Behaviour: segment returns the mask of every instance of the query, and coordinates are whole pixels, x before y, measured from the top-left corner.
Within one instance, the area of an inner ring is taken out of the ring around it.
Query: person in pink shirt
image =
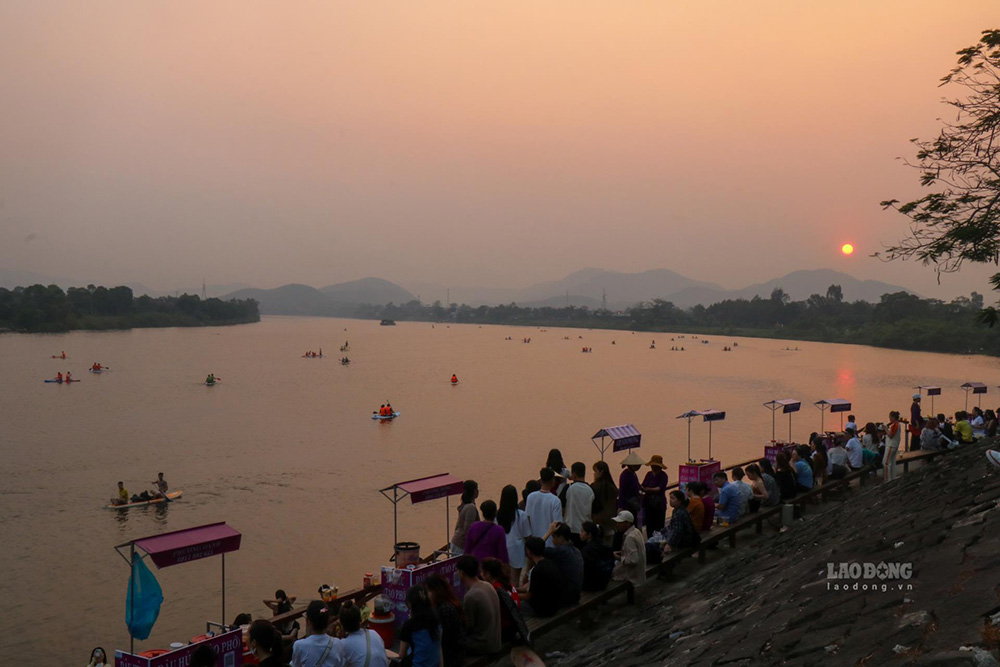
[[[467,531],[463,553],[474,556],[480,561],[486,558],[495,558],[504,563],[509,563],[509,556],[506,541],[507,536],[505,530],[495,522],[498,509],[496,503],[491,500],[486,500],[479,506],[482,513],[482,520],[474,522]]]

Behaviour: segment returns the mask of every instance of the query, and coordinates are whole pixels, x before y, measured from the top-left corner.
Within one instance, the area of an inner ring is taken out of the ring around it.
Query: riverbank
[[[597,627],[584,632],[569,625],[538,640],[538,654],[564,654],[547,662],[562,667],[665,664],[706,665],[883,665],[887,664],[984,665],[996,662],[976,662],[977,651],[1000,650],[1000,598],[995,573],[1000,561],[1000,473],[985,460],[983,445],[977,444],[943,456],[889,484],[853,488],[797,521],[779,535],[772,530],[732,551],[720,545],[709,566],[698,568],[693,561],[675,569],[679,582],[652,581],[639,588],[635,607],[608,604]],[[875,568],[882,563],[902,565],[898,578],[865,578],[864,565]],[[840,563],[859,563],[861,575],[855,578],[850,566],[843,570]]]

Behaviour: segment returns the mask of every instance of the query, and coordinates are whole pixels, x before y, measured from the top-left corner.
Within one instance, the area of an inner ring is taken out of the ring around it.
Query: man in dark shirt
[[[545,541],[539,537],[532,536],[525,539],[525,553],[531,568],[528,573],[528,584],[519,590],[522,603],[522,610],[526,616],[532,615],[542,617],[553,616],[561,605],[566,585],[565,581],[557,566],[545,556]]]
[[[572,535],[568,524],[560,522],[553,522],[550,527],[544,539],[551,535],[554,546],[546,548],[545,557],[555,563],[567,584],[563,592],[563,604],[568,605],[578,604],[583,584],[584,564],[582,555],[572,542]]]

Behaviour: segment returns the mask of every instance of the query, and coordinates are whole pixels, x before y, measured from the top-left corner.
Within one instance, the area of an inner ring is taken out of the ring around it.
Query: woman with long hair
[[[464,554],[466,534],[470,526],[480,518],[475,501],[479,494],[478,484],[473,480],[465,480],[455,528],[450,544],[452,555],[457,556]]]
[[[506,545],[512,585],[519,585],[521,572],[526,563],[524,547],[524,541],[531,533],[529,519],[525,511],[518,508],[518,494],[515,486],[507,485],[501,491],[500,502],[496,518],[497,524],[502,527],[506,534]]]
[[[617,515],[618,489],[614,482],[609,466],[605,461],[601,460],[594,463],[592,467],[594,479],[592,486],[595,498],[592,519],[602,530],[602,542],[609,543],[615,532],[613,517]]]
[[[461,603],[456,596],[451,586],[445,578],[440,575],[436,574],[427,578],[424,583],[430,603],[436,612],[441,626],[441,647],[443,663],[443,667],[462,667],[465,661],[465,643],[466,639],[465,620]]]
[[[825,484],[829,470],[829,460],[826,445],[818,439],[813,442],[813,451],[811,457],[811,465],[813,472],[814,486]]]
[[[88,664],[87,662],[87,667],[107,667],[108,665],[106,651],[101,647],[97,647],[92,650]]]
[[[296,601],[296,596],[288,596],[283,589],[277,589],[273,599],[263,601],[266,606],[272,610],[274,616],[278,616],[286,613],[292,610],[292,604]],[[293,620],[284,623],[276,627],[286,642],[292,642],[296,640],[300,630],[300,626],[298,622]]]
[[[558,486],[554,491],[555,495],[562,499],[562,495],[567,486],[567,481],[570,477],[570,472],[565,464],[560,450],[553,448],[548,455],[545,467],[549,468],[560,478]]]
[[[482,578],[494,587],[500,600],[501,618],[501,637],[503,641],[510,641],[520,634],[526,641],[530,636],[526,624],[520,610],[520,599],[518,591],[510,584],[511,576],[508,566],[496,558],[486,558],[481,561],[481,568]]]
[[[441,643],[441,628],[429,598],[428,591],[422,583],[411,587],[406,595],[405,602],[409,612],[409,618],[404,622],[400,631],[399,653],[402,667],[440,667],[443,661]]]

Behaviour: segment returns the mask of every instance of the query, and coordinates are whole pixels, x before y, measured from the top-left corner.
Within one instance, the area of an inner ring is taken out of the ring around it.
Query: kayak
[[[386,421],[391,420],[397,417],[402,413],[399,412],[394,412],[390,415],[386,415],[384,416],[376,414],[372,414],[372,420]]]
[[[302,355],[303,358],[318,358],[320,359],[325,358],[325,355]]]
[[[127,509],[132,507],[149,505],[154,504],[158,504],[166,502],[163,498],[158,498],[154,499],[134,502],[130,502],[126,504],[117,505],[109,504],[104,507],[107,509]],[[182,497],[182,490],[168,492],[166,497],[172,501]]]
[[[87,369],[92,373],[103,373],[105,369],[96,369],[90,368],[92,369]]]
[[[75,379],[66,380],[52,379],[47,379],[43,381],[46,383],[72,383],[81,382],[81,380]]]
[[[221,380],[217,380],[214,382],[204,382],[202,383],[206,386],[214,386],[220,382],[221,382]]]

